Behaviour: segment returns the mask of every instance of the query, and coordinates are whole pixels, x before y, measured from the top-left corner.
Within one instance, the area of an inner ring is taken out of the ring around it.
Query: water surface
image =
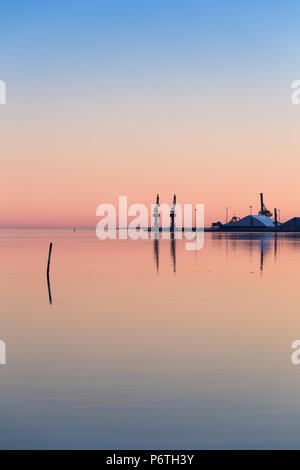
[[[92,448],[120,449],[133,448],[201,448],[300,448],[300,367],[291,364],[291,342],[300,338],[300,295],[299,286],[300,238],[294,234],[205,234],[204,248],[197,252],[185,250],[185,240],[146,240],[98,241],[93,231],[0,231],[0,272],[1,310],[0,339],[6,342],[8,364],[0,366],[0,447],[5,449]],[[52,305],[50,301],[46,273],[49,241],[53,243],[50,282]]]

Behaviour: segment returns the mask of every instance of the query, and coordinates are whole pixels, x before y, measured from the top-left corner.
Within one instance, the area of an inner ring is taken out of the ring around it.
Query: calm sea
[[[1,294],[0,339],[5,342],[7,365],[0,365],[0,449],[43,449],[78,448],[129,449],[300,448],[300,367],[291,363],[291,343],[300,337],[300,237],[294,234],[205,234],[204,249],[197,251],[186,251],[185,240],[148,240],[98,241],[93,231],[0,231],[0,284]],[[46,276],[46,267],[50,240],[53,244],[49,287]]]

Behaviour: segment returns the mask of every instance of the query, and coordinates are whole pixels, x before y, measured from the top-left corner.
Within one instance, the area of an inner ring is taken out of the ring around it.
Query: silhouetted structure
[[[263,193],[260,193],[261,208],[259,212],[258,211],[258,215],[269,217],[272,217],[272,213],[268,210],[267,209],[264,204],[263,197]]]
[[[171,206],[170,215],[170,227],[171,233],[174,233],[175,229],[175,219],[176,215],[175,211],[176,207],[176,196],[174,193],[172,208]]]
[[[275,227],[277,230],[278,226],[277,211],[277,208],[275,208],[274,211],[274,219]]]
[[[264,231],[275,228],[275,224],[272,218],[262,215],[249,215],[235,222],[230,222],[220,227],[221,230],[234,231]]]
[[[48,290],[49,300],[50,306],[52,303],[52,297],[51,292],[50,279],[49,275],[50,269],[51,256],[52,250],[52,241],[49,246],[48,262],[47,265],[47,282]]]
[[[300,231],[300,217],[295,217],[280,225],[280,230],[283,231]]]
[[[157,194],[156,199],[156,204],[154,208],[153,216],[154,220],[154,229],[155,231],[159,231],[159,216],[160,218],[159,210],[159,194]]]

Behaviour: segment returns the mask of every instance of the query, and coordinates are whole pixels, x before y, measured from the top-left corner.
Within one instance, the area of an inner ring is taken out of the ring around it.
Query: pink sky
[[[162,202],[170,203],[175,191],[179,203],[205,203],[205,225],[225,218],[225,206],[229,206],[229,214],[247,215],[250,203],[255,213],[259,208],[259,193],[264,192],[266,205],[272,212],[275,206],[281,210],[281,221],[300,214],[300,194],[297,187],[300,164],[298,146],[298,131],[299,109],[288,102],[281,104],[280,111],[271,103],[266,103],[256,115],[258,97],[252,106],[250,97],[242,103],[234,99],[230,102],[202,103],[202,109],[186,98],[181,104],[181,113],[176,112],[178,105],[169,98],[149,100],[141,108],[135,103],[134,112],[127,107],[128,115],[115,104],[96,102],[93,110],[88,109],[91,103],[65,103],[61,112],[55,105],[48,103],[45,110],[37,103],[33,103],[30,112],[16,116],[8,107],[0,109],[2,124],[0,150],[3,158],[0,177],[1,197],[0,201],[1,227],[95,227],[98,220],[95,214],[97,206],[105,201],[117,205],[119,195],[127,195],[129,204],[137,202],[151,206],[158,191]]]

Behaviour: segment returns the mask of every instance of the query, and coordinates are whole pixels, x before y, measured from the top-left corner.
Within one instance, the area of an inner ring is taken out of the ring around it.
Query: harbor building
[[[251,230],[259,231],[261,230],[264,231],[276,228],[275,227],[275,221],[269,217],[264,215],[248,215],[243,218],[236,221],[231,221],[228,223],[223,225],[222,228],[223,230],[246,231],[253,231]]]
[[[285,231],[300,231],[300,217],[293,217],[293,218],[280,225],[280,230]]]

